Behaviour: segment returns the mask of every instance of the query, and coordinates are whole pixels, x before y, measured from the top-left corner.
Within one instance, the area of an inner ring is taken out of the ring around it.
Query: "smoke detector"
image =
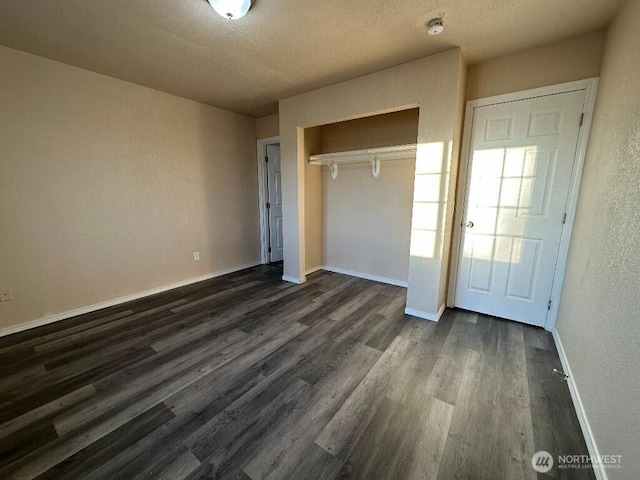
[[[428,29],[428,34],[433,36],[441,34],[444,30],[443,22],[442,18],[435,18],[431,20],[427,23]]]

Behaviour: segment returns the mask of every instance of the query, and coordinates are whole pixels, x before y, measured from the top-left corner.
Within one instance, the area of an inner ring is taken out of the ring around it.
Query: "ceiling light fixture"
[[[441,34],[444,30],[443,19],[441,18],[434,18],[428,22],[428,34],[433,36]]]
[[[246,15],[253,3],[253,0],[208,0],[211,5],[218,14],[224,18],[231,20],[236,20],[241,18]]]

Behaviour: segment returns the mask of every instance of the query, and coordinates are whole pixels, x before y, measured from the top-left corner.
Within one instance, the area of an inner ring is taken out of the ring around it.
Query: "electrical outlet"
[[[199,261],[200,259],[200,253],[198,252],[194,252],[193,255],[193,260],[195,261]]]
[[[0,302],[3,302],[13,300],[13,298],[12,293],[10,288],[8,288],[0,290]]]

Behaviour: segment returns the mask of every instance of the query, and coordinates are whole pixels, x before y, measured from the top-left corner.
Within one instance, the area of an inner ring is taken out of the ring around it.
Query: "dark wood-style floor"
[[[0,339],[0,478],[95,479],[335,479],[536,479],[530,462],[533,452],[544,449],[556,455],[587,453],[565,382],[550,373],[560,365],[551,337],[541,329],[452,309],[437,324],[404,315],[405,289],[320,271],[301,286],[282,282],[278,268],[263,266],[182,288]],[[591,471],[554,470],[537,478],[594,478]]]

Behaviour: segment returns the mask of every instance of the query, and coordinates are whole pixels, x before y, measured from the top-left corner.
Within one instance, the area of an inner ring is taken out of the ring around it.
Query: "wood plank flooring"
[[[545,450],[557,454],[587,454],[566,383],[550,373],[559,363],[552,338],[543,330],[470,312],[448,310],[438,324],[404,315],[405,289],[327,272],[314,273],[303,286],[281,282],[278,267],[261,266],[9,336],[0,339],[0,478],[7,479],[289,479],[470,479],[595,478],[590,470],[555,470],[537,476],[530,463],[534,451]]]

